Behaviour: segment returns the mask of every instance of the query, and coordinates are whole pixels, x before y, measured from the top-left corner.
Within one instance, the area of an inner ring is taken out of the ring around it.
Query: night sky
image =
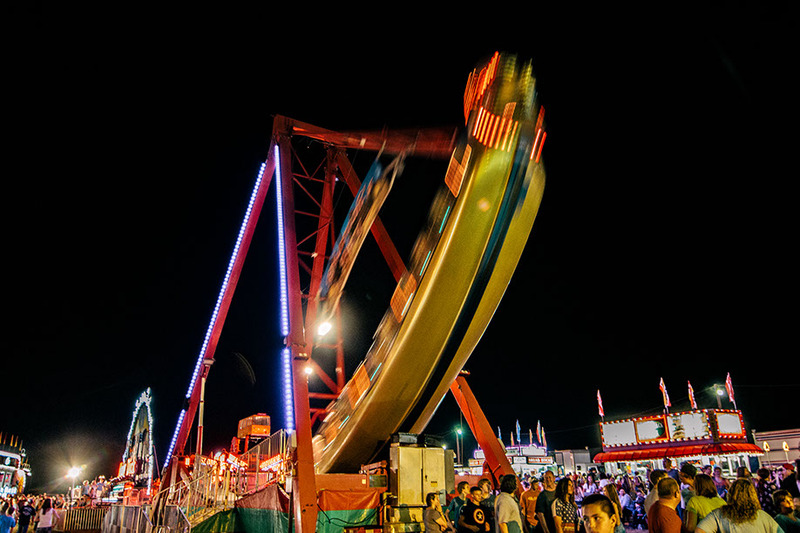
[[[518,419],[525,435],[541,420],[551,449],[599,447],[596,391],[601,390],[607,420],[662,411],[659,381],[663,376],[675,411],[689,408],[686,383],[691,380],[700,408],[717,405],[707,388],[730,375],[749,431],[795,428],[800,379],[790,337],[795,290],[788,256],[797,239],[789,225],[795,129],[787,16],[779,11],[660,13],[588,13],[581,22],[547,9],[523,16],[511,10],[466,21],[407,13],[357,23],[355,16],[262,13],[61,11],[38,4],[13,11],[7,22],[15,30],[5,69],[4,144],[4,226],[6,281],[0,431],[21,436],[34,472],[31,487],[62,491],[69,466],[85,463],[85,478],[113,474],[122,454],[135,400],[148,386],[153,390],[157,461],[162,463],[258,168],[267,155],[273,115],[280,114],[333,130],[463,126],[462,97],[468,73],[498,49],[533,59],[549,131],[543,154],[547,172],[545,194],[526,251],[493,321],[467,364],[471,385],[491,423],[507,438]],[[239,419],[259,411],[272,415],[273,429],[281,428],[274,187],[262,214],[206,387],[207,450],[227,447]],[[393,290],[389,271],[365,259],[342,304],[348,324],[347,366],[356,367]],[[422,161],[404,174],[381,217],[402,244],[417,235],[400,214],[426,212],[424,191],[444,175],[445,161]],[[455,443],[452,430],[460,418],[454,399],[448,395],[428,430]],[[374,153],[349,154],[364,169]],[[492,21],[494,31],[481,31],[478,24]]]

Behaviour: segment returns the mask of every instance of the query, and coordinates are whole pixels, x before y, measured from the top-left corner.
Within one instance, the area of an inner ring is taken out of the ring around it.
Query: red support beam
[[[509,474],[516,475],[506,455],[506,450],[495,435],[489,422],[462,374],[457,377],[449,389],[455,398],[479,446],[484,453],[486,464],[492,475],[495,487],[497,487],[500,479],[503,475]]]
[[[302,304],[303,296],[300,283],[296,233],[290,138],[286,122],[277,116],[273,125],[273,133],[279,149],[280,163],[278,170],[281,174],[281,181],[283,203],[281,207],[284,226],[284,244],[288,291],[289,333],[285,342],[291,351],[296,440],[297,442],[295,464],[298,482],[293,490],[295,497],[294,505],[295,515],[298,524],[297,531],[303,533],[314,533],[317,519],[316,487],[313,456],[311,422],[307,377],[305,370],[308,360],[309,346],[305,337],[305,333]]]
[[[204,353],[198,357],[213,360],[215,352],[225,321],[243,266],[274,171],[274,162],[271,157],[265,165],[258,188],[254,193],[253,203],[250,210],[248,219],[244,222],[245,226],[242,232],[240,244],[235,257],[232,258],[233,263],[228,281],[223,290],[220,300],[220,306],[210,334]],[[188,400],[185,414],[178,428],[172,454],[179,456],[183,455],[190,431],[196,416],[200,398],[202,378],[207,377],[209,366],[204,364],[195,380]],[[173,458],[169,457],[165,459],[168,462]]]

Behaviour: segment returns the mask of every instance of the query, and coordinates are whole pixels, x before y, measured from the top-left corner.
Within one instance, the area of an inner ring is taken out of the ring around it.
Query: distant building
[[[791,463],[800,458],[800,428],[774,431],[752,432],[755,444],[764,450],[764,456],[759,459],[762,466],[779,466],[787,463]]]

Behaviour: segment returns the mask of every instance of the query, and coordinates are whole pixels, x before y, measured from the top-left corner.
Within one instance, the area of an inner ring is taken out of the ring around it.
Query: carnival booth
[[[594,463],[604,463],[609,473],[633,473],[651,468],[664,468],[664,459],[672,459],[674,466],[686,460],[702,466],[709,465],[721,468],[724,476],[735,477],[738,467],[744,466],[752,470],[749,457],[763,455],[763,450],[758,446],[747,441],[747,436],[741,411],[724,409],[704,409],[609,421],[600,423],[603,451],[594,457]]]

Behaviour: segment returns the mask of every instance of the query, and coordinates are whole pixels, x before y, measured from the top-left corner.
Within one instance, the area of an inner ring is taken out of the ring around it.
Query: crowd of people
[[[67,504],[63,495],[58,495],[54,497],[46,495],[28,497],[24,495],[20,495],[0,499],[0,533],[28,533],[28,531],[39,533],[50,533]]]
[[[31,495],[21,494],[0,498],[0,533],[50,533],[63,513],[70,508],[79,508],[92,507],[98,505],[111,489],[111,483],[105,481],[104,476],[100,476],[90,483],[87,479],[66,494],[51,494]]]
[[[584,474],[570,474],[559,477],[547,470],[539,479],[527,474],[519,478],[513,475],[502,477],[497,492],[488,478],[483,478],[474,487],[465,481],[460,482],[445,508],[441,506],[438,493],[428,493],[423,518],[426,533],[623,533],[627,530],[645,530],[655,533],[696,533],[739,532],[800,533],[800,484],[797,478],[800,460],[775,469],[760,468],[754,476],[745,466],[739,468],[735,479],[725,478],[720,467],[698,466],[689,462],[674,466],[671,460],[665,459],[663,469],[649,470],[643,475],[610,476],[593,470]]]

